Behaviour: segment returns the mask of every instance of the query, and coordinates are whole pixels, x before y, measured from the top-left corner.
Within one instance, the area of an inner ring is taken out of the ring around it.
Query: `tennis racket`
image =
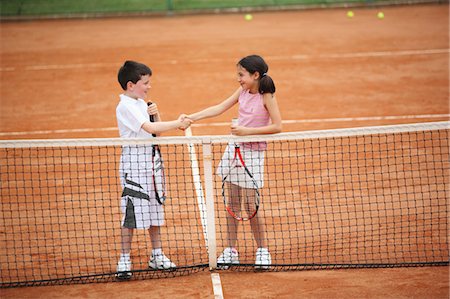
[[[163,162],[159,146],[157,144],[153,144],[152,149],[152,178],[154,187],[155,197],[159,204],[163,205],[166,199],[166,188],[164,168]],[[150,122],[154,122],[154,115],[149,115]],[[150,106],[153,102],[148,102],[147,105]],[[152,134],[153,137],[156,137],[156,134]]]
[[[234,154],[233,158],[229,164],[222,181],[222,194],[226,210],[231,216],[237,220],[242,221],[250,220],[257,214],[260,203],[260,193],[258,185],[254,178],[253,174],[249,170],[246,165],[241,153],[240,146],[236,143],[234,146]]]

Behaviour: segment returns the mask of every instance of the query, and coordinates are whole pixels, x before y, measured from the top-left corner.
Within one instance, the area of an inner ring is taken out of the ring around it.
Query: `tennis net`
[[[229,136],[168,137],[149,140],[99,139],[55,140],[0,141],[1,193],[1,247],[0,251],[1,287],[49,284],[78,283],[115,280],[116,267],[120,251],[120,196],[122,192],[118,168],[123,147],[135,147],[137,152],[155,142],[160,146],[165,166],[168,198],[164,204],[165,224],[161,229],[162,250],[178,266],[174,271],[149,270],[148,262],[152,247],[147,230],[136,230],[132,244],[133,279],[169,277],[217,268],[216,258],[229,244],[227,214],[222,201],[221,178],[214,174],[228,143],[265,143],[264,186],[261,190],[261,205],[257,215],[265,234],[264,239],[272,257],[271,271],[342,268],[449,265],[447,204],[449,192],[449,140],[450,122],[429,123],[318,131],[284,133],[270,136],[237,137]],[[250,221],[239,222],[235,247],[239,253],[239,263],[229,268],[238,271],[254,271],[256,245]]]

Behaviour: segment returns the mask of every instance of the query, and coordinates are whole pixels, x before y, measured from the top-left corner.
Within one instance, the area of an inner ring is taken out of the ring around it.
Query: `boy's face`
[[[130,80],[127,85],[127,94],[132,97],[136,99],[138,98],[142,99],[146,99],[148,91],[151,87],[150,82],[150,76],[148,75],[143,75],[140,80],[133,84]]]

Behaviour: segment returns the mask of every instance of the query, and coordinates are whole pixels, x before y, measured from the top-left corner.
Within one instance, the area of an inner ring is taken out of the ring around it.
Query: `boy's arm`
[[[232,95],[217,105],[211,106],[205,109],[195,113],[188,115],[187,117],[193,121],[197,121],[202,119],[209,118],[216,116],[221,114],[230,108],[237,103],[239,96],[240,93],[242,89],[240,86]]]
[[[169,121],[163,121],[153,122],[147,121],[142,124],[142,129],[151,134],[157,134],[157,135],[167,131],[180,128],[180,127],[185,128],[189,126],[192,122],[191,120],[187,118],[183,119],[180,116],[177,120]]]

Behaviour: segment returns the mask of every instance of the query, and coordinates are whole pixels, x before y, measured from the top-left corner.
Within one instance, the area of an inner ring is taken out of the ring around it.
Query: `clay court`
[[[115,110],[121,90],[116,80],[117,71],[124,60],[131,59],[144,62],[152,68],[153,72],[150,100],[157,103],[164,119],[174,119],[181,113],[191,113],[224,99],[237,88],[235,66],[240,57],[255,53],[265,57],[277,88],[276,93],[286,132],[449,120],[449,75],[448,4],[353,9],[355,16],[348,19],[345,9],[334,9],[254,13],[253,21],[245,21],[242,14],[90,19],[78,20],[48,20],[1,23],[1,129],[1,139],[27,139],[117,137]],[[434,267],[322,270],[268,273],[219,272],[225,298],[300,298],[449,298],[448,266]],[[110,297],[147,298],[151,297],[214,298],[210,273],[206,271],[182,277],[116,283],[0,289],[2,298],[99,298]],[[194,135],[229,134],[228,122],[237,112],[233,110],[217,118],[195,124],[192,128]],[[385,19],[375,17],[379,9],[385,13]],[[178,131],[167,135],[183,136],[183,132]]]

